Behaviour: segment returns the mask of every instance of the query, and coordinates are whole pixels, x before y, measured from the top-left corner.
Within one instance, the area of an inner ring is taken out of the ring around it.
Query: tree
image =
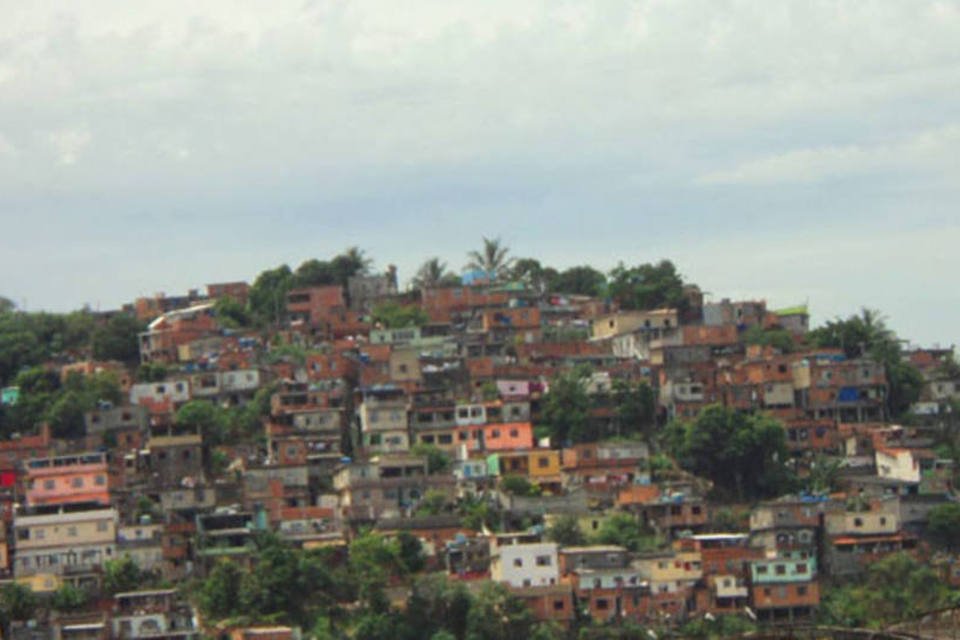
[[[572,515],[560,515],[547,530],[546,534],[548,538],[562,546],[578,546],[586,543],[586,539],[580,527],[576,516]]]
[[[560,272],[551,284],[551,290],[558,293],[575,295],[598,296],[603,294],[607,285],[607,278],[603,273],[586,264],[569,268]]]
[[[664,307],[683,309],[685,304],[682,278],[671,261],[662,259],[658,264],[646,263],[630,268],[621,263],[610,272],[609,295],[625,310],[646,310]]]
[[[791,490],[796,481],[785,465],[788,454],[783,426],[768,416],[746,415],[729,408],[718,405],[711,405],[704,409],[693,422],[669,424],[664,441],[684,468],[713,481],[717,490],[740,500],[776,496]]]
[[[206,578],[200,585],[197,591],[197,602],[201,610],[206,617],[217,620],[235,616],[240,609],[240,586],[244,576],[244,571],[235,563],[225,559],[220,559],[214,566]]]
[[[613,396],[621,436],[639,434],[649,439],[653,435],[653,431],[656,425],[656,415],[657,403],[654,391],[646,381],[635,383],[619,379],[613,382]]]
[[[782,329],[764,329],[759,326],[755,325],[748,328],[743,335],[743,340],[745,344],[750,345],[771,346],[783,353],[790,353],[794,351],[795,345],[793,336],[788,330]]]
[[[419,515],[437,515],[446,511],[449,504],[446,494],[442,491],[436,490],[428,490],[418,504],[415,512]]]
[[[638,519],[630,514],[622,513],[616,513],[603,520],[594,538],[594,542],[598,544],[607,544],[623,546],[629,551],[634,552],[652,549],[655,545],[656,541],[652,534],[644,531]]]
[[[413,582],[407,602],[406,615],[408,626],[418,631],[418,637],[431,637],[435,638],[444,633],[455,639],[463,639],[466,633],[467,619],[473,600],[463,583],[451,583],[444,574],[428,574],[419,577]]]
[[[423,545],[417,537],[410,533],[402,530],[397,536],[398,552],[399,558],[407,573],[414,574],[422,570],[426,563],[426,555],[424,551]]]
[[[322,261],[314,258],[304,261],[296,270],[293,275],[293,286],[297,288],[306,287],[312,287],[332,285],[337,282],[337,274],[330,263],[326,261]]]
[[[9,582],[0,587],[0,618],[3,624],[4,637],[9,637],[9,622],[14,621],[25,621],[31,619],[34,615],[38,605],[37,597],[32,590],[25,586],[15,582]]]
[[[567,446],[571,443],[590,441],[591,435],[588,431],[590,400],[586,388],[586,381],[590,370],[580,368],[558,375],[550,383],[548,392],[544,398],[541,416],[542,423],[549,429],[553,446]]]
[[[514,595],[502,584],[487,583],[476,596],[467,617],[466,636],[467,640],[501,640],[507,638],[527,638],[534,628],[534,619],[532,613],[525,603]]]
[[[395,540],[389,540],[379,535],[367,532],[359,536],[352,541],[349,548],[349,562],[351,571],[357,580],[359,600],[365,608],[375,613],[383,613],[390,607],[384,589],[390,577],[405,573],[405,566],[401,560],[399,542]]]
[[[951,502],[939,505],[930,511],[928,518],[928,524],[927,531],[931,539],[936,545],[949,551],[954,552],[960,549],[960,504]]]
[[[437,257],[432,257],[424,262],[419,268],[412,282],[414,288],[419,289],[423,289],[447,286],[454,286],[460,283],[459,277],[448,271],[446,263],[442,261]]]
[[[387,329],[401,328],[424,325],[429,321],[429,317],[420,307],[413,305],[402,305],[392,302],[388,302],[375,307],[372,313],[372,320]]]
[[[504,277],[513,262],[513,258],[509,257],[509,249],[503,245],[500,237],[492,239],[483,236],[483,248],[478,251],[474,250],[468,253],[468,262],[465,269],[485,272],[491,281],[498,281]]]
[[[104,562],[103,581],[104,588],[108,593],[112,594],[134,590],[142,586],[144,576],[135,561],[128,555]]]
[[[366,256],[365,251],[355,246],[347,248],[344,252],[334,257],[330,263],[339,284],[346,287],[348,278],[357,275],[365,275],[369,273],[373,260]]]
[[[820,607],[827,622],[855,627],[883,628],[896,623],[914,619],[923,614],[947,606],[951,599],[951,591],[931,567],[918,561],[906,553],[901,552],[886,557],[869,565],[866,580],[859,583],[827,590]]]
[[[282,265],[274,269],[261,272],[252,285],[249,292],[248,305],[252,316],[262,327],[272,323],[278,324],[286,315],[286,297],[290,289],[296,286],[293,274],[288,265]]]
[[[137,380],[140,382],[159,382],[165,380],[167,373],[167,367],[161,363],[155,363],[147,362],[140,365],[137,370]]]
[[[131,315],[123,314],[117,314],[110,318],[106,324],[95,329],[92,336],[92,348],[94,358],[98,360],[117,360],[131,365],[140,361],[139,343],[139,334],[145,330],[145,324]]]
[[[10,299],[4,296],[0,296],[0,314],[9,313],[13,312],[16,308],[16,304]]]
[[[531,484],[525,477],[518,475],[506,475],[501,478],[500,483],[500,489],[505,493],[512,495],[523,497],[531,497],[539,495],[539,488]]]
[[[848,358],[870,357],[884,366],[888,385],[886,408],[890,417],[899,418],[919,399],[923,384],[923,378],[919,371],[903,358],[900,342],[895,332],[888,328],[882,313],[864,307],[859,314],[843,319],[837,318],[810,332],[809,340],[817,346],[842,349]]]
[[[250,326],[251,320],[247,308],[229,295],[216,299],[214,310],[219,324],[224,327],[234,329]]]
[[[422,456],[427,458],[427,466],[428,474],[445,473],[449,471],[451,466],[450,456],[434,444],[418,443],[411,448],[411,453],[417,456]]]
[[[70,584],[65,584],[54,593],[51,604],[56,611],[67,612],[71,612],[83,609],[86,605],[89,599],[87,592]]]
[[[202,435],[205,444],[213,446],[223,442],[227,427],[224,410],[213,403],[203,400],[191,400],[179,408],[174,417],[174,422],[177,426],[189,428],[198,432]]]

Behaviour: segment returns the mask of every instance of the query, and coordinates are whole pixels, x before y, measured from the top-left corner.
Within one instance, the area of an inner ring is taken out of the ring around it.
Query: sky
[[[483,237],[500,237],[514,254],[561,268],[587,263],[602,269],[669,258],[712,298],[764,298],[772,308],[808,302],[815,324],[868,307],[880,310],[900,336],[924,345],[960,343],[960,250],[960,0],[781,0],[607,0],[603,2],[412,0],[137,1],[87,0],[82,3],[0,0],[0,293],[28,309],[115,308],[141,295],[178,294],[213,281],[253,280],[261,270],[362,247],[380,269],[395,263],[404,282],[427,257],[438,256],[458,271]]]

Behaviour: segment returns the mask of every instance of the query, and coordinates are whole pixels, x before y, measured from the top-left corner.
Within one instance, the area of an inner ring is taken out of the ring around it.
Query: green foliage
[[[71,374],[62,385],[56,372],[39,367],[35,367],[20,372],[14,380],[14,385],[20,388],[20,397],[16,405],[7,409],[3,416],[4,431],[30,429],[42,422],[49,422],[54,437],[67,438],[81,437],[85,432],[84,413],[94,409],[100,401],[118,404],[122,401],[122,395],[116,375],[111,372],[103,372],[90,375]]]
[[[575,515],[562,515],[555,520],[553,524],[546,530],[546,534],[549,539],[563,546],[578,546],[586,543],[586,538],[579,525],[578,520]]]
[[[665,436],[665,443],[684,468],[715,483],[715,489],[724,494],[741,500],[777,496],[792,490],[795,485],[795,478],[785,465],[788,455],[783,427],[778,421],[765,416],[747,415],[719,405],[711,405],[703,410],[695,420],[685,423],[674,423],[668,426]]]
[[[250,288],[248,302],[249,311],[252,319],[262,326],[266,326],[272,323],[280,323],[286,315],[286,297],[289,290],[295,286],[293,274],[288,265],[282,265],[274,269],[264,271],[260,273]]]
[[[423,456],[427,458],[427,464],[428,474],[442,473],[446,473],[450,470],[451,462],[449,455],[435,445],[423,443],[418,443],[411,448],[411,454],[418,456]]]
[[[501,478],[499,486],[502,491],[508,494],[521,497],[534,497],[540,495],[539,487],[531,484],[525,477],[518,475],[506,475]]]
[[[0,587],[0,614],[5,626],[11,621],[25,621],[31,619],[34,615],[38,606],[37,596],[26,586],[13,582],[9,582]]]
[[[408,626],[417,631],[417,637],[441,637],[445,634],[452,638],[463,638],[466,633],[468,614],[472,605],[472,598],[463,583],[452,583],[442,574],[432,574],[419,577],[414,582],[407,602],[406,613]]]
[[[748,328],[743,335],[744,344],[751,345],[771,346],[783,353],[792,353],[795,349],[795,344],[793,336],[788,330],[780,329],[764,329],[759,326],[755,325]]]
[[[436,515],[446,512],[449,504],[446,494],[444,492],[436,490],[428,490],[418,504],[416,512],[420,515]]]
[[[109,319],[106,324],[97,328],[92,335],[92,345],[93,357],[97,360],[117,360],[130,365],[136,364],[140,360],[139,343],[139,334],[146,329],[145,324],[136,318],[126,314],[117,314]]]
[[[250,314],[245,306],[233,298],[228,296],[224,296],[216,300],[214,309],[217,320],[220,326],[235,329],[250,326],[251,322]]]
[[[482,498],[467,498],[459,503],[459,509],[461,517],[461,522],[464,527],[477,531],[481,531],[485,527],[491,530],[496,530],[500,528],[501,518],[501,514],[499,510],[488,501]]]
[[[928,516],[927,532],[932,542],[939,547],[944,548],[951,552],[957,551],[960,547],[960,504],[951,502],[939,505],[931,510]]]
[[[613,396],[620,428],[620,435],[628,436],[633,435],[640,435],[647,439],[652,438],[656,425],[656,419],[657,399],[651,386],[645,380],[635,383],[618,379],[613,382]]]
[[[588,433],[590,401],[586,388],[586,380],[589,375],[589,369],[579,368],[556,376],[549,385],[549,391],[543,399],[541,417],[542,423],[549,428],[553,446],[589,441],[594,434]]]
[[[4,296],[0,296],[0,314],[4,314],[13,312],[16,308],[16,304],[10,299]]]
[[[446,263],[436,257],[432,257],[424,262],[419,268],[412,282],[414,289],[421,289],[448,286],[455,286],[460,284],[460,278],[454,274],[448,271]]]
[[[375,307],[372,313],[372,320],[383,327],[390,329],[421,326],[427,323],[430,320],[426,313],[420,307],[413,305],[402,305],[392,302],[388,302]]]
[[[179,408],[174,417],[174,423],[178,426],[198,431],[202,436],[205,444],[211,446],[222,444],[225,440],[227,429],[227,417],[223,408],[206,400],[191,400]]]
[[[406,571],[400,552],[400,544],[398,540],[390,540],[379,535],[367,532],[354,539],[349,548],[349,566],[357,581],[359,601],[364,608],[376,613],[386,612],[389,605],[385,592],[385,587],[389,577],[403,575]]]
[[[629,268],[621,263],[610,272],[609,293],[612,298],[619,303],[621,310],[647,310],[665,307],[674,308],[683,308],[685,301],[683,293],[683,281],[674,264],[668,260],[661,260],[658,264],[648,263]]]
[[[141,588],[146,576],[142,572],[134,560],[128,554],[116,559],[106,561],[103,566],[103,589],[110,594],[130,591]]]
[[[55,592],[52,598],[51,604],[54,609],[61,612],[71,612],[83,609],[86,605],[89,599],[87,592],[72,585],[66,584]]]
[[[588,265],[582,265],[569,268],[558,273],[550,284],[550,291],[560,293],[574,295],[582,295],[598,297],[604,294],[607,284],[606,276],[601,272]]]
[[[168,372],[165,364],[148,362],[140,365],[137,370],[137,378],[138,382],[159,382],[164,380]]]
[[[749,620],[742,616],[726,615],[721,615],[712,620],[701,618],[691,621],[682,626],[679,631],[681,637],[706,640],[716,640],[745,635],[756,631],[756,625]]]
[[[826,590],[821,603],[821,616],[829,623],[852,627],[882,628],[897,623],[913,619],[924,613],[947,606],[951,600],[951,591],[932,568],[919,562],[906,553],[898,553],[871,564],[868,569],[866,581]]]
[[[239,613],[240,603],[240,586],[245,573],[238,564],[226,559],[220,559],[210,571],[207,577],[202,582],[196,592],[196,599],[199,607],[205,616],[211,619],[218,620],[231,617]]]
[[[507,638],[527,638],[534,628],[533,614],[523,601],[511,594],[507,588],[500,584],[486,583],[476,596],[468,614],[465,636],[467,640],[501,640]]]
[[[603,520],[592,541],[597,544],[603,544],[620,545],[632,552],[651,550],[655,549],[657,545],[657,540],[651,532],[645,531],[636,517],[625,513],[614,513]]]
[[[509,275],[509,270],[513,262],[513,258],[509,256],[509,249],[502,242],[500,238],[491,238],[483,237],[483,246],[480,251],[468,251],[468,262],[465,269],[486,272],[493,281],[499,281]]]
[[[350,247],[342,253],[336,256],[330,261],[311,259],[304,262],[298,267],[292,278],[292,288],[310,287],[336,285],[346,287],[349,277],[368,273],[372,261],[364,255],[364,251],[356,247]]]
[[[859,315],[853,315],[846,319],[835,319],[809,333],[809,340],[817,346],[842,349],[848,358],[868,356],[885,366],[888,385],[886,404],[889,417],[897,418],[905,414],[911,405],[919,399],[924,379],[919,371],[903,358],[900,342],[896,334],[886,326],[884,318],[878,311],[864,308]]]
[[[406,572],[411,574],[416,573],[422,570],[426,563],[426,555],[424,551],[423,545],[419,538],[408,532],[402,531],[396,536],[399,558]]]

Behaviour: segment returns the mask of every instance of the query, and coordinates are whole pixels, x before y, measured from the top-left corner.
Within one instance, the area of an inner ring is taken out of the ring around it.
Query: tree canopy
[[[481,249],[468,252],[468,261],[466,265],[467,269],[485,272],[492,281],[499,281],[508,275],[513,259],[509,254],[509,250],[499,237],[491,239],[483,236],[483,245]]]
[[[761,415],[749,415],[718,405],[706,407],[693,421],[672,423],[666,430],[665,441],[671,452],[685,469],[712,480],[717,491],[739,500],[772,497],[788,492],[796,482],[786,465],[788,453],[783,425],[771,418]]]
[[[682,308],[685,302],[682,278],[673,263],[667,259],[656,263],[645,263],[632,267],[628,267],[621,263],[610,272],[609,296],[619,303],[621,310],[649,310],[663,307]]]

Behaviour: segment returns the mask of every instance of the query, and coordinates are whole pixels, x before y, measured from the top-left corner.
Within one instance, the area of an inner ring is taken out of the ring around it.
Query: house
[[[408,425],[407,397],[403,389],[392,385],[384,385],[365,388],[361,390],[361,400],[356,413],[359,429],[359,437],[360,447],[370,454],[406,452],[410,446],[410,439]]]
[[[451,500],[455,490],[455,480],[451,474],[438,474],[428,475],[426,457],[401,454],[385,454],[365,460],[342,464],[333,475],[333,488],[339,494],[341,514],[345,520],[372,521],[382,517],[396,517],[410,512],[428,491],[440,492]]]
[[[679,326],[677,309],[659,309],[646,311],[627,311],[595,317],[591,324],[591,340],[598,341],[615,339],[621,336],[634,335],[642,336],[642,340],[648,344],[650,340],[659,338]]]
[[[376,303],[387,297],[396,296],[398,292],[397,279],[397,271],[395,266],[390,265],[384,274],[372,275],[358,275],[350,276],[347,281],[347,295],[349,299],[349,309],[356,311],[370,312]]]
[[[490,579],[516,587],[522,587],[556,585],[559,581],[558,545],[554,543],[521,543],[500,545],[491,551]]]
[[[57,575],[96,570],[106,561],[116,557],[116,530],[118,515],[116,509],[94,503],[75,503],[71,504],[53,504],[24,509],[14,515],[13,532],[15,554],[14,575],[18,577],[49,573]]]
[[[803,551],[786,551],[772,559],[753,560],[750,564],[750,600],[758,618],[767,621],[785,620],[792,621],[799,618],[811,618],[819,605],[820,593],[817,578],[817,567],[816,558]]]
[[[111,618],[112,637],[125,639],[150,638],[179,638],[190,640],[200,637],[199,631],[193,626],[193,613],[188,603],[182,600],[177,589],[158,589],[116,593],[113,597],[113,608]]]
[[[141,362],[176,363],[179,358],[179,347],[207,336],[216,335],[219,331],[219,326],[216,320],[214,304],[204,303],[164,313],[149,323],[146,331],[139,335],[139,341]]]
[[[110,501],[107,464],[105,453],[92,453],[32,459],[24,463],[26,487],[26,501],[28,506],[51,505],[91,502],[103,505],[109,505]]]

